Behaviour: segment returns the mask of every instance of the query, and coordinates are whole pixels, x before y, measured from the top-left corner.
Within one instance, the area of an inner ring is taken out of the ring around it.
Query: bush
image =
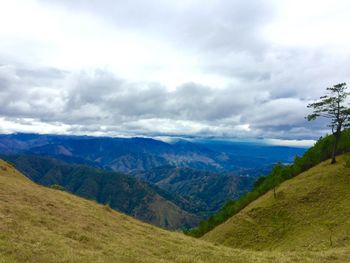
[[[65,188],[62,186],[58,184],[53,184],[53,186],[52,184],[50,188],[58,190],[65,191]]]
[[[350,168],[350,159],[349,157],[346,161],[344,166],[347,168]]]

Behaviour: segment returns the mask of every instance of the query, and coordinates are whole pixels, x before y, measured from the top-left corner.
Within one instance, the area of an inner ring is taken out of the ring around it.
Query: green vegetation
[[[190,168],[170,166],[163,166],[161,167],[154,168],[149,171],[135,174],[136,177],[155,185],[172,194],[178,196],[185,198],[191,206],[191,208],[186,210],[204,217],[201,219],[205,218],[219,210],[227,200],[237,198],[251,189],[255,179],[254,177],[238,176],[225,173],[216,173]]]
[[[106,206],[74,196],[66,192],[60,191],[37,185],[19,173],[11,166],[0,160],[0,190],[0,262],[9,263],[25,262],[30,263],[61,263],[65,262],[84,263],[100,262],[109,263],[133,263],[137,262],[152,263],[194,263],[239,262],[243,263],[276,262],[341,262],[348,262],[350,255],[349,250],[338,249],[322,252],[311,252],[307,251],[295,252],[258,252],[234,249],[185,236],[180,233],[170,232],[144,223],[110,209]]]
[[[345,166],[346,168],[350,168],[350,158],[347,158],[345,161],[344,167]]]
[[[296,157],[293,164],[282,166],[281,164],[277,164],[268,176],[262,177],[256,182],[252,191],[244,195],[237,200],[226,203],[217,213],[213,215],[207,220],[203,221],[196,227],[192,229],[184,231],[185,234],[196,237],[200,237],[236,214],[252,202],[270,190],[275,188],[282,182],[294,177],[327,159],[332,156],[333,145],[335,140],[334,136],[327,136],[324,138],[320,138],[318,142],[312,147],[301,157]],[[339,139],[337,150],[337,154],[348,152],[350,151],[350,130],[348,129],[342,132]]]
[[[50,186],[52,187],[50,188],[63,191],[66,189],[64,187],[58,184],[54,184]]]
[[[203,236],[204,240],[236,248],[257,250],[292,251],[306,250],[311,251],[325,251],[331,249],[350,249],[350,169],[344,167],[345,160],[350,157],[349,153],[337,156],[337,164],[331,164],[329,159],[291,179],[284,182],[277,188],[277,198],[275,198],[272,189],[225,222]],[[349,259],[343,262],[350,262]]]

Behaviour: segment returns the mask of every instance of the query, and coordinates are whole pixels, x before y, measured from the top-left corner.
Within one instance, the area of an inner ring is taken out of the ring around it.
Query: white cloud
[[[284,0],[282,1],[273,1],[275,10],[275,18],[264,30],[264,34],[267,39],[274,44],[293,47],[312,48],[320,47],[331,48],[344,48],[348,53],[350,42],[350,36],[347,34],[349,22],[348,10],[350,10],[350,2],[346,0],[310,0],[306,1],[298,0]]]
[[[349,81],[350,63],[350,40],[346,33],[350,19],[346,12],[350,6],[349,2],[344,0],[329,1],[256,0],[246,1],[239,0],[205,1],[194,0],[178,1],[117,1],[107,0],[77,1],[14,0],[0,2],[0,114],[3,131],[27,129],[40,132],[44,130],[59,132],[115,135],[178,136],[257,137],[285,139],[316,139],[325,132],[323,122],[307,123],[303,117],[307,114],[306,103],[321,96],[327,86],[340,82]]]
[[[69,131],[70,126],[60,123],[47,123],[43,122],[33,119],[29,118],[13,119],[10,120],[0,116],[0,122],[1,124],[0,129],[0,133],[6,134],[11,133],[17,132],[28,133],[51,134],[69,134],[68,129]]]
[[[272,139],[268,139],[264,141],[268,144],[282,146],[300,147],[310,147],[314,145],[316,141],[314,140],[288,140]]]

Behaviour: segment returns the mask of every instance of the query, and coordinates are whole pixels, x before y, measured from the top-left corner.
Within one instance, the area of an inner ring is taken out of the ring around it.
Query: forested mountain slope
[[[162,166],[143,172],[139,172],[135,174],[136,177],[153,184],[169,192],[186,198],[196,209],[197,213],[206,216],[215,212],[228,200],[236,199],[251,189],[256,179],[255,177],[247,176],[240,176],[228,173],[217,173],[189,168],[169,166]]]

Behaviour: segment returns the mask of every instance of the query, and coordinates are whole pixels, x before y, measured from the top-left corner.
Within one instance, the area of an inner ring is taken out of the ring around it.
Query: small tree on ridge
[[[332,164],[336,163],[336,158],[337,148],[342,129],[350,126],[350,108],[346,106],[346,98],[350,93],[346,92],[347,87],[345,83],[341,83],[328,88],[327,87],[328,94],[322,97],[317,101],[308,105],[307,108],[313,108],[313,112],[306,117],[309,121],[317,119],[319,117],[330,119],[331,123],[329,125],[332,129],[332,134],[334,135],[335,139],[332,152]]]

